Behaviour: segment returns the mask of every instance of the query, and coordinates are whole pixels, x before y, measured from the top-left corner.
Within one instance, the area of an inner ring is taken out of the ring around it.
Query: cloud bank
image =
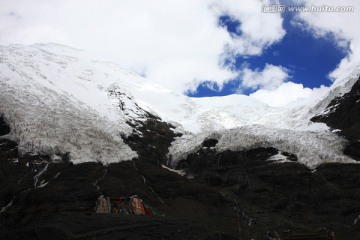
[[[267,89],[261,89],[249,95],[252,97],[271,106],[278,107],[292,107],[303,104],[312,103],[319,100],[323,97],[328,93],[328,87],[322,86],[319,88],[309,89],[311,88],[306,88],[301,84],[290,82],[285,82],[281,84],[276,88],[271,90]]]
[[[293,17],[292,22],[294,26],[311,33],[315,36],[321,38],[327,38],[334,39],[337,45],[345,50],[349,43],[350,49],[345,58],[341,60],[336,68],[330,72],[328,77],[332,80],[340,79],[348,75],[356,68],[360,67],[360,31],[356,28],[360,20],[360,2],[356,0],[339,0],[335,1],[329,0],[298,0],[288,1],[280,1],[287,6],[297,5],[310,6],[354,6],[355,12],[332,12],[303,12],[299,13]],[[295,105],[301,103],[311,102],[313,100],[318,100],[326,93],[328,88],[323,86],[312,89],[303,87],[303,85],[291,82],[280,83],[276,89],[269,89],[263,88],[250,95],[259,100],[272,106],[281,107]]]
[[[291,2],[306,5],[315,4],[310,0],[295,0],[291,1],[271,0],[183,0],[137,0],[129,1],[107,0],[10,0],[0,0],[0,45],[16,44],[31,44],[41,42],[54,42],[71,46],[85,50],[101,58],[117,62],[125,68],[136,72],[177,92],[194,91],[201,82],[209,81],[221,86],[228,81],[235,79],[241,80],[241,87],[257,91],[252,96],[269,104],[277,106],[309,96],[316,91],[288,81],[291,77],[289,71],[283,67],[267,63],[263,69],[251,69],[247,67],[238,69],[232,66],[237,56],[259,56],[270,46],[281,41],[286,33],[282,26],[283,20],[279,13],[267,14],[261,12],[263,4],[283,2],[287,4]],[[335,36],[340,47],[344,42],[350,44],[350,52],[329,75],[333,79],[346,74],[360,63],[360,34],[356,25],[360,20],[360,2],[356,0],[318,0],[315,5],[355,5],[355,13],[300,13],[293,18],[293,24],[319,37]],[[225,27],[219,24],[219,18],[225,15],[240,23],[235,34],[229,33]]]
[[[0,44],[4,45],[16,43],[27,44],[42,42],[55,42],[83,49],[103,58],[117,62],[127,69],[132,70],[177,91],[194,90],[201,81],[207,80],[221,84],[238,76],[240,72],[224,64],[224,59],[231,60],[238,55],[259,55],[266,48],[275,42],[280,41],[285,33],[282,27],[282,19],[280,14],[261,14],[261,5],[270,1],[250,0],[226,0],[222,1],[208,0],[186,0],[182,1],[174,0],[138,0],[128,1],[106,0],[49,0],[0,0]],[[242,35],[235,36],[231,34],[223,27],[219,25],[219,18],[223,15],[228,15],[232,18],[241,22],[238,30]]]
[[[285,82],[289,76],[287,72],[289,71],[285,68],[280,66],[275,66],[267,63],[263,70],[252,70],[248,68],[243,69],[242,86],[244,87],[252,89],[258,89],[258,88],[262,89],[271,90],[275,89]]]
[[[327,38],[331,34],[335,39],[339,47],[343,47],[345,42],[349,42],[350,46],[350,50],[345,58],[339,63],[338,67],[329,74],[329,77],[333,80],[348,74],[356,67],[360,65],[360,32],[357,26],[360,21],[360,2],[357,0],[340,0],[336,1],[326,0],[317,0],[316,2],[309,0],[298,0],[297,2],[309,6],[313,5],[320,6],[354,6],[355,12],[302,12],[298,14],[294,20],[294,23],[302,27],[304,30],[312,32],[315,36]]]

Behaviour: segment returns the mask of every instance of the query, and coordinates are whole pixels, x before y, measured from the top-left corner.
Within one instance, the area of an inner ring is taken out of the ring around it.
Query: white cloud
[[[5,45],[15,43],[30,44],[38,42],[55,42],[83,49],[103,58],[117,62],[127,69],[134,70],[174,90],[183,91],[189,89],[195,89],[198,83],[204,80],[209,80],[221,84],[237,76],[240,73],[224,66],[222,60],[227,57],[234,57],[238,54],[252,55],[260,54],[266,48],[283,37],[285,33],[282,27],[282,19],[280,14],[261,14],[261,5],[269,0],[226,0],[222,1],[208,0],[165,0],[138,0],[128,1],[106,0],[10,0],[0,0],[0,44]],[[241,22],[240,30],[243,34],[237,37],[233,37],[222,27],[218,26],[218,16],[227,14]]]
[[[262,71],[258,69],[254,71],[246,67],[243,71],[242,86],[247,88],[256,89],[260,88],[265,89],[271,90],[275,89],[285,82],[289,76],[287,72],[289,71],[285,68],[280,66],[275,66],[270,64],[266,64],[266,65]]]
[[[303,4],[309,6],[313,5],[320,6],[326,5],[327,6],[355,6],[355,12],[332,12],[334,13],[326,12],[304,12],[300,13],[295,21],[297,21],[298,25],[311,32],[316,36],[323,37],[327,37],[327,34],[333,34],[337,39],[337,43],[339,47],[344,47],[344,41],[350,41],[350,50],[345,58],[341,60],[338,67],[329,74],[330,78],[334,80],[340,77],[345,76],[351,72],[356,67],[360,66],[360,32],[358,29],[358,24],[360,21],[360,1],[356,0],[340,0],[336,1],[328,0],[319,0],[315,2],[311,0],[298,0]]]
[[[261,11],[263,4],[277,3],[278,1],[265,0],[261,1],[245,0],[237,1],[239,0],[223,0],[216,4],[219,15],[224,13],[229,16],[240,21],[241,23],[237,31],[242,34],[239,36],[233,36],[233,41],[229,46],[235,53],[243,55],[260,55],[264,49],[272,44],[281,40],[285,34],[285,31],[282,27],[283,20],[279,14],[268,14]]]
[[[347,75],[360,65],[360,32],[357,28],[357,23],[360,22],[360,2],[356,0],[341,0],[337,1],[325,0],[319,0],[315,2],[311,0],[293,0],[306,6],[321,6],[325,5],[330,6],[355,6],[355,13],[349,13],[310,12],[303,12],[298,14],[292,21],[293,25],[307,31],[311,32],[314,36],[328,38],[330,33],[335,39],[337,45],[341,48],[347,47],[346,42],[350,42],[350,50],[347,55],[329,75],[333,80]],[[245,70],[249,73],[244,85],[253,88],[259,86],[263,88],[249,95],[271,106],[280,107],[286,107],[304,104],[309,104],[321,99],[330,89],[323,86],[314,89],[306,88],[303,85],[292,82],[282,82],[280,77],[274,77],[274,81],[267,81],[265,76],[267,75],[271,76],[273,74],[266,73],[266,67],[262,72],[258,71],[253,72],[250,70]],[[266,89],[266,82],[273,82],[275,86],[271,88],[272,85]],[[289,7],[291,5],[289,1],[285,1]],[[280,71],[278,71],[281,77]],[[266,77],[269,79],[272,77]]]
[[[316,101],[321,99],[329,91],[328,87],[321,86],[320,88],[313,88],[315,89],[306,88],[301,84],[290,82],[286,82],[281,84],[278,88],[271,90],[261,89],[249,95],[252,97],[271,106],[278,107],[287,107],[309,103],[312,103]]]

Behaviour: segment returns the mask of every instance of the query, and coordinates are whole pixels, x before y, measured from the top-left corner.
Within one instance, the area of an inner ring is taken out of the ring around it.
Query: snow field
[[[69,152],[74,163],[93,161],[99,161],[105,164],[131,159],[137,156],[122,140],[121,135],[129,135],[134,130],[125,122],[137,120],[145,121],[147,111],[176,126],[175,131],[185,133],[173,143],[170,149],[174,165],[189,154],[197,151],[206,138],[217,138],[219,142],[216,147],[217,151],[234,150],[245,150],[257,147],[274,147],[280,150],[296,154],[300,162],[311,168],[325,162],[354,162],[342,154],[345,142],[334,133],[324,124],[310,123],[310,118],[317,114],[326,113],[326,107],[333,98],[348,92],[359,76],[360,70],[356,70],[350,75],[336,81],[324,99],[312,99],[292,107],[282,108],[271,107],[248,96],[242,95],[233,95],[222,97],[190,98],[180,93],[174,92],[126,70],[114,63],[95,60],[79,50],[56,44],[36,44],[31,46],[15,45],[4,47],[0,46],[0,114],[4,114],[12,130],[10,137],[18,141],[21,153],[30,152],[54,155],[54,159],[60,155]]]
[[[299,131],[295,130],[271,128],[258,125],[248,126],[214,132],[206,132],[199,134],[189,134],[179,138],[173,142],[168,155],[173,159],[172,166],[175,167],[178,161],[186,158],[189,154],[197,152],[201,147],[203,141],[211,138],[219,141],[216,147],[217,152],[222,152],[227,150],[236,151],[242,151],[262,147],[273,147],[281,151],[292,153],[298,157],[298,161],[310,168],[313,169],[323,163],[333,162],[350,163],[356,163],[356,161],[346,156],[342,153],[346,143],[345,140],[330,132],[321,132]]]

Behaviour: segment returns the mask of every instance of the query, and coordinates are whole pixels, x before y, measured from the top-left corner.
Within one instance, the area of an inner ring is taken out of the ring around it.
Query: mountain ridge
[[[145,111],[175,126],[174,132],[181,132],[184,136],[177,140],[183,143],[186,138],[199,138],[199,142],[191,144],[199,146],[205,137],[213,132],[222,135],[228,135],[237,131],[241,134],[242,129],[249,129],[247,136],[253,138],[259,135],[271,142],[263,145],[264,139],[257,140],[261,147],[279,146],[284,151],[300,154],[301,149],[287,148],[292,144],[279,145],[279,138],[292,142],[305,152],[314,152],[312,146],[304,143],[313,141],[314,145],[333,153],[325,157],[337,159],[341,162],[353,162],[345,156],[341,156],[343,140],[330,132],[325,124],[311,122],[310,118],[321,111],[329,100],[293,108],[277,108],[268,106],[248,96],[240,95],[194,99],[171,91],[149,81],[135,74],[127,72],[116,64],[92,59],[83,52],[65,46],[53,44],[38,44],[30,46],[16,45],[0,48],[1,66],[2,74],[0,80],[2,85],[0,110],[9,122],[13,133],[19,142],[21,151],[48,154],[55,157],[69,152],[73,162],[99,161],[105,163],[132,159],[137,156],[123,140],[121,136],[129,136],[135,129],[130,123],[135,120],[146,121]],[[298,159],[309,167],[315,167],[327,160],[319,153],[314,153]],[[337,83],[338,87],[330,89],[330,96],[338,94],[342,85],[348,87],[355,80],[351,79],[342,83]],[[236,144],[241,148],[250,145],[238,139]],[[175,141],[170,151],[171,156],[178,155],[171,151],[178,145]],[[182,148],[182,155],[175,159],[186,158],[186,151]],[[332,139],[316,144],[319,134],[321,139]],[[304,135],[308,135],[307,140],[295,141]],[[280,132],[286,133],[274,138]],[[75,130],[78,136],[71,135]],[[291,141],[293,135],[299,136]]]
[[[347,78],[335,84],[325,99],[294,108],[273,108],[245,96],[193,99],[171,91],[122,69],[116,64],[87,58],[83,52],[54,44],[0,47],[0,201],[0,234],[6,239],[176,239],[216,240],[231,239],[270,239],[278,234],[283,240],[289,236],[285,229],[291,228],[294,233],[314,233],[321,227],[334,231],[338,240],[359,239],[360,194],[359,175],[360,165],[345,155],[347,140],[338,135],[339,131],[324,124],[310,122],[311,117],[326,110],[336,95],[348,99],[345,94],[353,94],[351,88],[357,79]],[[99,195],[111,197],[128,197],[136,195],[161,212],[163,216],[145,216],[93,213]]]

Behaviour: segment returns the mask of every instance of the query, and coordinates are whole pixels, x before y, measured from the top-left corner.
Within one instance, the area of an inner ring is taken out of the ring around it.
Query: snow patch
[[[46,173],[49,163],[46,163],[45,167],[36,175],[34,177],[34,188],[41,187],[41,186],[43,183],[42,181],[38,187],[37,185],[40,175],[41,176],[45,171]]]
[[[167,170],[175,173],[181,176],[182,176],[186,175],[185,171],[181,170],[178,170],[172,169],[164,165],[161,165],[161,167]]]
[[[14,199],[15,201],[15,195],[12,200],[5,206],[1,208],[0,213],[1,214],[5,212],[6,210],[12,206]]]
[[[359,222],[360,218],[360,214],[356,217],[358,218],[355,218],[353,225],[355,225]]]
[[[287,159],[287,156],[283,155],[281,151],[278,152],[278,153],[268,158],[267,161],[274,161],[279,163],[290,162],[292,162]]]

